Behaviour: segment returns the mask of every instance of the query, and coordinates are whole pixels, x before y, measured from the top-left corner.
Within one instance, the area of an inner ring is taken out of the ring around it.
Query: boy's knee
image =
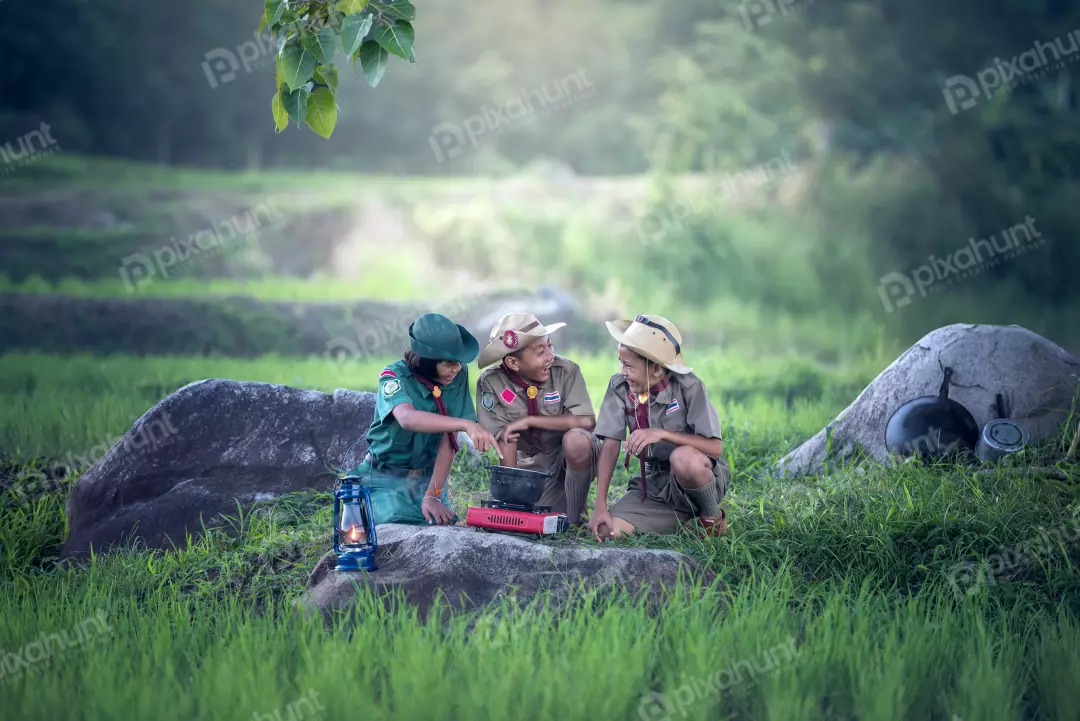
[[[563,434],[562,445],[563,452],[568,464],[579,467],[585,466],[590,463],[592,451],[592,443],[588,433],[580,429],[573,429]]]
[[[680,485],[705,485],[713,479],[711,459],[703,453],[689,446],[681,446],[671,453],[670,461],[671,469]]]

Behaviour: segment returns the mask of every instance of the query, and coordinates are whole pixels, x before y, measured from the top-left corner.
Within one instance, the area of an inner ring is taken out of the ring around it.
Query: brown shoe
[[[725,535],[727,530],[726,513],[722,507],[720,510],[720,516],[699,516],[698,519],[701,529],[699,533],[706,537],[717,537]]]

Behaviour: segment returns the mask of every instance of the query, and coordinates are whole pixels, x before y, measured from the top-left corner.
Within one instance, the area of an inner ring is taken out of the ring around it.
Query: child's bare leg
[[[719,515],[718,502],[719,504],[718,492],[711,459],[700,451],[688,446],[680,446],[671,453],[670,459],[671,469],[676,481],[690,499],[701,517],[714,517]]]
[[[636,528],[624,519],[618,517],[612,516],[612,520],[614,527],[608,529],[609,533],[608,538],[617,539],[627,536],[632,535],[636,532]]]

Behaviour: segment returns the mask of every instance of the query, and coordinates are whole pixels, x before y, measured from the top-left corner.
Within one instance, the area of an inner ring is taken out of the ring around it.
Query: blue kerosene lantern
[[[337,571],[378,570],[374,557],[377,546],[377,541],[369,489],[358,484],[359,479],[346,477],[341,482],[334,494],[334,552],[338,554]]]

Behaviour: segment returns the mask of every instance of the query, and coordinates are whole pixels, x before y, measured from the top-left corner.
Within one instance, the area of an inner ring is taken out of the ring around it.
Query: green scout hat
[[[410,349],[421,357],[433,360],[448,360],[467,364],[476,358],[479,351],[479,342],[465,327],[456,324],[444,315],[433,313],[428,313],[421,316],[409,327]]]

